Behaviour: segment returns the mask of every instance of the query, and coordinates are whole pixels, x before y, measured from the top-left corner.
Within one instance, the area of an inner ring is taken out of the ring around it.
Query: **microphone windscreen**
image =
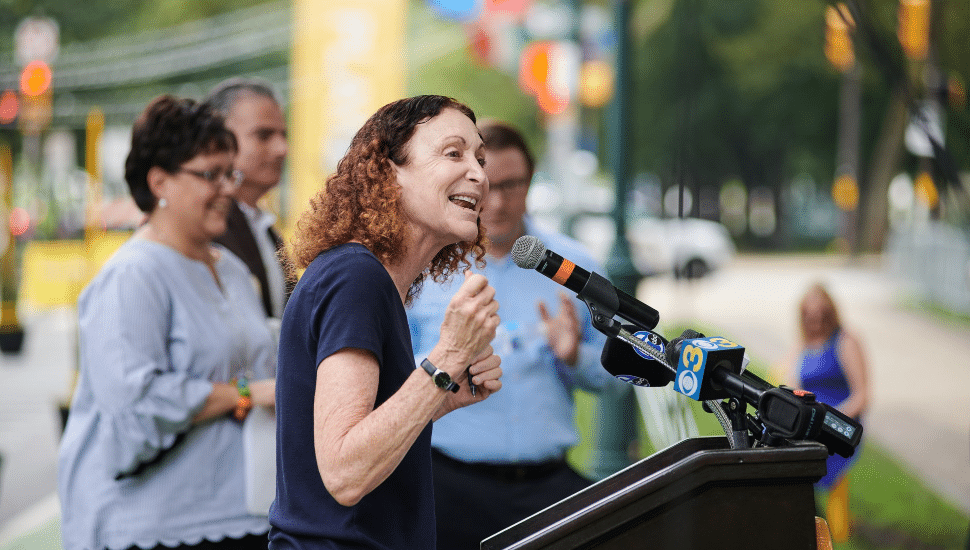
[[[535,269],[539,264],[546,250],[545,245],[537,237],[530,235],[523,235],[516,240],[513,246],[511,253],[513,260],[518,267],[526,269]]]
[[[688,339],[703,338],[704,335],[692,329],[685,329],[679,337],[674,338],[666,348],[666,356],[669,363],[676,367],[680,361],[680,354],[683,341]]]
[[[601,357],[601,363],[605,369],[616,378],[633,385],[648,387],[662,387],[674,380],[674,373],[661,363],[653,359],[644,358],[628,343],[616,338],[608,338],[604,345]],[[653,343],[654,347],[665,347],[666,342],[657,334],[658,343]],[[625,326],[626,330],[637,331],[637,327]]]

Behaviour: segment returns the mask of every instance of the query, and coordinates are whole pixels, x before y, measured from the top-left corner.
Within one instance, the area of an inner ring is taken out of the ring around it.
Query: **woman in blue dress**
[[[792,355],[786,379],[788,384],[812,392],[818,400],[835,407],[848,416],[860,421],[867,408],[870,400],[866,357],[859,336],[843,327],[834,301],[824,285],[817,283],[812,285],[804,295],[799,305],[799,318],[802,339],[799,347]],[[829,492],[829,497],[826,515],[834,538],[839,539],[844,531],[847,494],[847,470],[859,456],[861,448],[857,448],[855,454],[849,458],[831,454],[826,462],[827,472],[815,486]]]

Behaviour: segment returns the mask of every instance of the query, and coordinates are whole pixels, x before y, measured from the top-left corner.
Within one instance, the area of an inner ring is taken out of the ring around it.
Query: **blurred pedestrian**
[[[860,421],[868,408],[870,396],[867,361],[861,340],[855,333],[843,327],[836,304],[824,285],[817,283],[810,286],[799,303],[799,321],[802,341],[790,354],[782,376],[787,384],[812,392],[818,400],[835,407],[848,416]],[[827,473],[815,486],[829,492],[825,515],[831,529],[834,541],[844,542],[848,534],[848,470],[860,455],[861,445],[850,459],[831,454],[826,463]]]
[[[216,112],[191,100],[162,96],[152,101],[134,124],[130,152],[125,163],[125,176],[135,203],[148,214],[147,221],[108,261],[79,297],[79,378],[59,452],[59,489],[63,546],[70,550],[142,548],[266,548],[267,518],[250,515],[245,506],[241,421],[252,407],[274,405],[275,345],[244,263],[211,241],[225,230],[230,196],[241,179],[233,164],[237,143]]]
[[[236,77],[217,84],[204,101],[225,116],[225,124],[234,134],[239,145],[234,167],[243,174],[243,179],[236,192],[227,217],[227,231],[214,240],[241,258],[259,282],[263,306],[268,317],[281,318],[284,306],[292,287],[285,274],[283,242],[274,226],[275,216],[259,207],[259,200],[280,183],[288,150],[287,129],[284,114],[271,84],[260,79]]]
[[[585,304],[563,292],[561,286],[534,271],[519,269],[510,256],[515,240],[525,234],[535,235],[552,250],[585,266],[597,265],[579,243],[563,235],[541,229],[526,214],[526,199],[533,174],[533,158],[520,131],[501,122],[484,122],[479,126],[485,143],[485,169],[491,188],[482,205],[481,219],[489,241],[487,266],[479,271],[488,278],[502,307],[502,322],[493,345],[501,358],[506,385],[501,393],[478,406],[462,409],[436,422],[432,440],[438,541],[439,550],[477,549],[483,539],[584,488],[592,483],[567,464],[565,452],[579,441],[575,424],[574,389],[598,392],[612,379],[599,363],[605,337],[592,327],[589,311]],[[452,284],[427,284],[413,305],[409,316],[416,357],[423,357],[440,338],[439,329],[456,287]]]
[[[435,548],[434,510],[430,445],[433,421],[454,410],[484,400],[501,387],[499,360],[489,344],[500,321],[493,289],[483,275],[467,273],[452,299],[440,331],[441,337],[416,369],[405,310],[427,276],[439,280],[457,273],[484,255],[479,213],[488,192],[482,141],[471,109],[443,96],[420,96],[392,102],[378,110],[355,135],[346,154],[299,221],[294,246],[295,264],[306,268],[288,304],[282,322],[278,379],[277,497],[270,512],[272,549],[399,548],[431,550]]]

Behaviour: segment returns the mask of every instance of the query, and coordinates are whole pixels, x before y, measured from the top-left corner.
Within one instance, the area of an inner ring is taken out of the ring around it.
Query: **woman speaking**
[[[479,262],[484,254],[479,212],[488,190],[482,143],[472,110],[443,96],[420,96],[391,103],[378,110],[355,135],[346,154],[299,222],[294,245],[297,266],[307,268],[287,305],[282,322],[277,384],[277,498],[270,512],[270,549],[399,548],[434,550],[436,544],[430,447],[432,421],[451,411],[482,400],[501,388],[499,360],[489,344],[499,323],[493,289],[482,275],[467,275],[445,314],[440,340],[419,366],[415,366],[405,308],[426,277],[442,279],[467,268],[469,253]]]

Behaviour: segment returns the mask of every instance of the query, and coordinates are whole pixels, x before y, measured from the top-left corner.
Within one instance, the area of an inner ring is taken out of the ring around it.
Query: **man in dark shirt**
[[[215,240],[241,258],[258,281],[262,304],[268,317],[280,318],[287,298],[291,290],[279,252],[284,244],[274,228],[275,216],[261,209],[257,201],[279,184],[288,150],[286,123],[280,104],[270,84],[255,78],[232,78],[217,85],[205,100],[224,115],[227,127],[235,134],[238,144],[238,153],[235,160],[235,169],[240,170],[244,175],[227,218],[227,229],[225,234]]]

